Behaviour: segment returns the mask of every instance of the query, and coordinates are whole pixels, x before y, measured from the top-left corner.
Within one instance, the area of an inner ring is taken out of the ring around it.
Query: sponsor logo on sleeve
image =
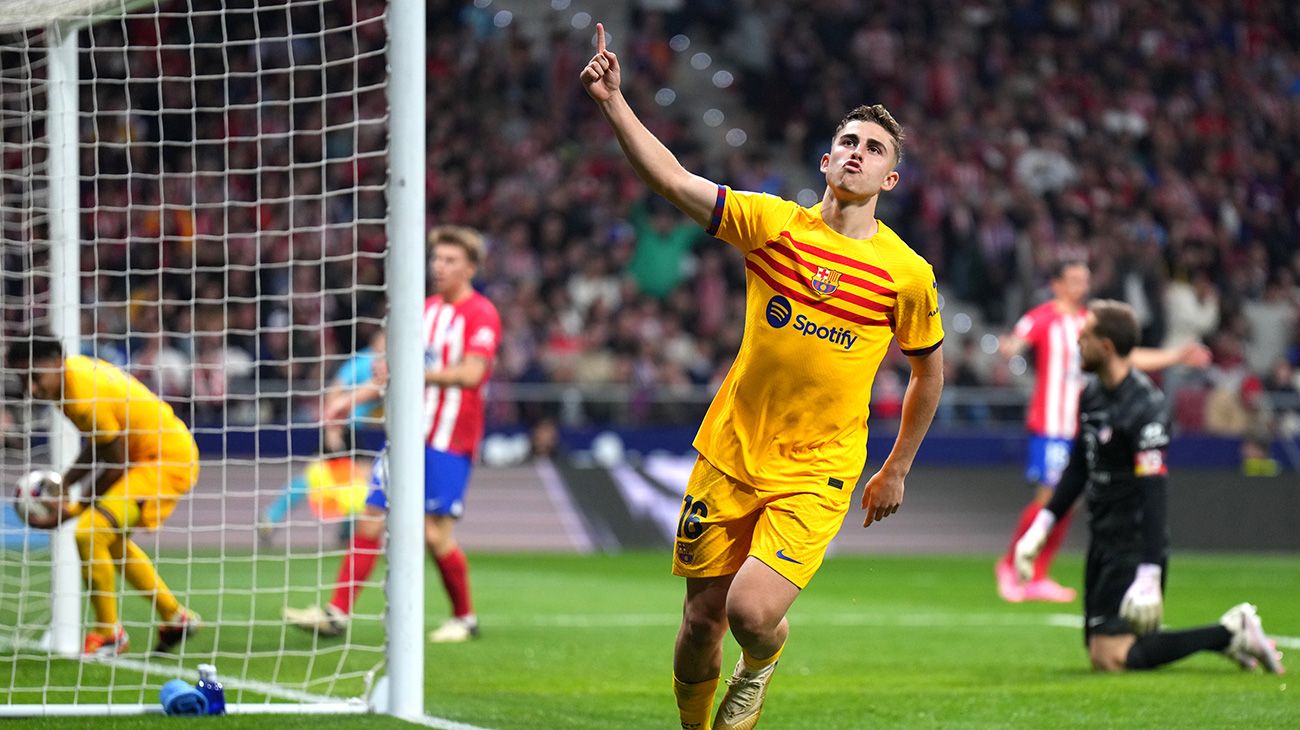
[[[494,346],[496,338],[495,332],[489,327],[485,326],[480,328],[474,333],[469,342],[470,346],[478,348],[490,348]]]
[[[1137,452],[1135,456],[1135,475],[1141,477],[1167,475],[1164,451],[1156,448]]]
[[[1169,438],[1163,424],[1159,422],[1153,422],[1144,426],[1140,432],[1136,449],[1145,450],[1166,447],[1169,442]]]

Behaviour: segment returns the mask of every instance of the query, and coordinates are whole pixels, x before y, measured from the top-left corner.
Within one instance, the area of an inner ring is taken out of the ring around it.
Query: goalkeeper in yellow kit
[[[896,337],[912,369],[895,446],[864,490],[865,527],[894,513],[902,503],[905,478],[936,409],[943,382],[938,294],[932,268],[875,216],[878,197],[898,184],[903,130],[882,105],[857,107],[842,120],[820,162],[827,186],[820,203],[809,208],[772,196],[735,191],[690,173],[637,118],[622,95],[618,57],[606,49],[603,25],[597,25],[597,52],[581,73],[581,82],[600,109],[640,179],[716,236],[743,253],[747,279],[745,333],[735,362],[709,408],[694,443],[700,455],[686,489],[675,542],[673,572],[686,578],[684,610],[674,654],[674,686],[683,730],[708,730],[720,673],[723,641],[728,629],[743,649],[713,723],[715,730],[747,730],[757,723],[767,688],[790,631],[785,614],[821,564],[828,545],[842,523],[866,459],[867,422],[872,381],[891,340]]]
[[[77,521],[75,535],[95,620],[85,638],[83,653],[114,655],[127,651],[128,638],[119,620],[117,597],[117,570],[121,571],[129,585],[151,601],[162,620],[156,651],[169,651],[198,628],[198,616],[181,606],[158,574],[148,555],[129,536],[135,528],[157,529],[196,482],[199,473],[198,450],[191,433],[172,408],[133,377],[106,361],[79,355],[65,356],[58,338],[39,332],[9,341],[5,364],[25,378],[25,391],[34,398],[56,404],[86,439],[79,456],[63,475],[63,489],[93,475],[83,500],[64,499],[61,509],[44,522],[32,521],[33,527],[52,527],[69,518]]]

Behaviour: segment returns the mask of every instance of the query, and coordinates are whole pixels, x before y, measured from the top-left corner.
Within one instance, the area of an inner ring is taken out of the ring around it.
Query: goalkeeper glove
[[[1055,516],[1049,509],[1041,509],[1031,525],[1016,543],[1014,550],[1014,561],[1017,572],[1022,580],[1028,582],[1033,578],[1034,570],[1034,562],[1042,548],[1056,520]]]
[[[1120,608],[1120,616],[1127,620],[1136,634],[1143,635],[1154,631],[1159,628],[1162,616],[1163,603],[1161,587],[1161,566],[1144,562],[1138,566],[1135,578],[1123,597]]]

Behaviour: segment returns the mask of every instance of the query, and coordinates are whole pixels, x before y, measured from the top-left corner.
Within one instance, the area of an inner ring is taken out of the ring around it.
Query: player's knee
[[[1126,659],[1125,652],[1121,652],[1110,646],[1094,646],[1089,648],[1089,656],[1092,667],[1095,671],[1108,672],[1119,672],[1126,669]]]
[[[728,627],[726,612],[720,607],[714,607],[698,602],[694,604],[688,603],[683,611],[683,630],[692,642],[702,644],[718,642],[724,637]]]
[[[383,535],[385,526],[385,519],[383,515],[373,515],[367,512],[356,519],[354,528],[356,536],[369,540],[378,540]]]
[[[78,518],[74,532],[74,538],[83,561],[88,558],[97,541],[106,544],[115,537],[110,533],[114,526],[107,517],[94,507],[85,510]]]
[[[727,602],[727,616],[732,632],[738,637],[760,637],[765,636],[775,630],[785,613],[777,614],[768,610],[761,601],[732,596]]]
[[[74,537],[81,557],[84,561],[90,556],[93,543],[93,529],[87,524],[85,520],[79,520],[74,532]]]

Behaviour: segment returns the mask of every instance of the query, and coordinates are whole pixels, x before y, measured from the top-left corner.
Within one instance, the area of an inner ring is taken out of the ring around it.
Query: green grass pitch
[[[1204,654],[1153,672],[1106,676],[1088,671],[1078,623],[1079,605],[1004,604],[995,597],[991,557],[840,556],[830,559],[791,612],[792,632],[759,727],[771,730],[858,728],[1300,727],[1300,699],[1285,677],[1242,672],[1223,657]],[[668,553],[605,556],[471,555],[472,580],[484,632],[482,640],[462,645],[426,646],[426,712],[437,717],[497,730],[676,728],[670,676],[671,653],[680,607],[682,583],[668,573]],[[1300,563],[1292,557],[1175,555],[1169,580],[1165,622],[1176,629],[1209,623],[1238,600],[1256,602],[1270,634],[1300,637]],[[206,616],[249,612],[267,621],[251,631],[224,628],[195,637],[194,650],[233,653],[250,644],[262,651],[280,641],[280,629],[273,625],[281,597],[248,604],[196,590],[195,608]],[[201,722],[224,727],[411,727],[390,717],[229,717]],[[332,575],[334,561],[259,559],[257,583],[272,586],[288,572],[299,582],[318,573]],[[58,660],[49,666],[51,685],[92,684],[106,682],[107,668]],[[46,674],[43,663],[0,655],[0,686],[31,685]],[[95,718],[95,728],[172,727],[183,720],[157,717]],[[429,626],[435,625],[447,609],[435,571],[427,574]],[[217,585],[219,563],[189,568],[190,586]],[[248,585],[254,563],[234,561],[225,567],[225,582]],[[1079,556],[1065,556],[1056,570],[1065,583],[1078,586],[1081,571]],[[83,725],[85,720],[53,719],[6,722],[6,727],[61,727]],[[276,668],[268,658],[248,662],[248,677],[269,679]],[[331,661],[355,671],[360,658],[323,651],[318,672]],[[378,643],[378,622],[358,622],[353,629],[359,641]],[[379,612],[383,597],[371,590],[363,598],[360,610]],[[734,663],[738,650],[729,640],[725,650],[724,675]],[[119,680],[136,684],[132,699],[140,695],[140,678],[118,669]],[[295,648],[311,647],[310,636],[286,633]],[[145,699],[153,699],[166,671],[151,679]],[[185,571],[171,563],[164,574]]]

